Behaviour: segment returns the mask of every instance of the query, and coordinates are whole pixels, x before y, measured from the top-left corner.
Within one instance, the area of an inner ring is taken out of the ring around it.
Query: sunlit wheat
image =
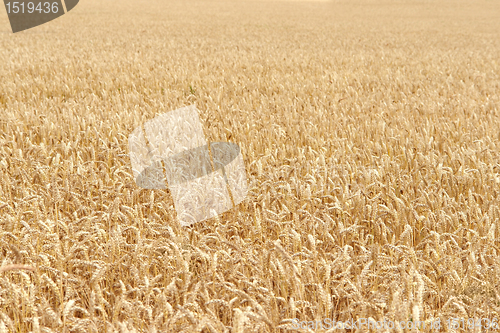
[[[19,34],[0,34],[0,332],[342,332],[326,327],[297,329],[296,322],[359,319],[425,322],[430,333],[430,323],[454,317],[500,319],[500,249],[499,236],[500,160],[500,36],[499,3],[494,1],[201,1],[86,1],[60,19]],[[198,108],[207,142],[237,142],[245,162],[249,188],[248,198],[234,208],[214,218],[186,227],[180,226],[170,190],[145,190],[136,186],[128,153],[128,136],[137,127],[163,113],[193,104]],[[0,12],[0,30],[9,30],[6,14]],[[480,332],[484,329],[466,327],[456,331]]]

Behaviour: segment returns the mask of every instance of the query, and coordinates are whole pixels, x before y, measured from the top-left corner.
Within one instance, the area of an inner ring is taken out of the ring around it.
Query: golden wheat
[[[500,24],[497,1],[362,0],[358,1],[87,1],[56,21],[16,34],[10,34],[6,13],[0,10],[0,303],[0,332],[342,332],[357,331],[322,327],[297,329],[297,322],[317,323],[327,319],[342,321],[359,319],[426,322],[426,332],[438,318],[446,331],[485,331],[479,327],[450,327],[450,318],[500,319],[500,246],[499,242],[500,158]],[[184,228],[179,225],[169,190],[145,190],[136,186],[128,156],[128,135],[138,126],[162,113],[196,103],[207,140],[237,142],[244,156],[250,188],[246,201],[218,217]]]

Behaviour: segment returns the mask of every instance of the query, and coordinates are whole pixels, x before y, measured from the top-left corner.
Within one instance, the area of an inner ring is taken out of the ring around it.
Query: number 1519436
[[[36,13],[40,14],[43,13],[47,14],[51,13],[54,14],[59,12],[58,2],[43,2],[45,3],[40,2],[36,3],[32,2],[7,2],[5,3],[8,14],[22,14],[29,13],[27,14]]]

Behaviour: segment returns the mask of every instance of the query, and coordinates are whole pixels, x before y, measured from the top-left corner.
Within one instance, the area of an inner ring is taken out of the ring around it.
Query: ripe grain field
[[[453,331],[446,323],[451,317],[500,319],[500,26],[498,1],[191,1],[85,0],[70,13],[50,23],[12,35],[4,8],[0,9],[0,332],[327,332],[326,328],[295,329],[297,322],[365,318],[431,322],[441,318],[442,330]],[[180,227],[169,190],[142,190],[135,185],[128,156],[128,136],[133,129],[160,114],[189,104],[197,104],[207,140],[235,142],[241,146],[251,190],[245,202],[218,217],[187,228]],[[455,331],[485,332],[485,328],[460,328]],[[367,328],[329,332],[367,332]]]

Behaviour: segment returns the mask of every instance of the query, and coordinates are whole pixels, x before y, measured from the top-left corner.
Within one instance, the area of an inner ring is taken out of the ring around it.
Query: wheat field
[[[440,319],[442,332],[485,332],[493,329],[449,325],[451,318],[498,321],[500,314],[500,14],[500,4],[497,0],[457,1],[396,0],[312,1],[178,1],[86,0],[58,20],[12,35],[4,8],[0,9],[0,332],[409,332],[417,329],[331,328],[295,325],[299,322],[316,323],[326,318],[342,321],[365,318],[431,323]],[[135,184],[128,154],[128,137],[133,129],[159,114],[192,104],[198,108],[206,140],[235,142],[242,148],[250,190],[245,201],[222,215],[186,228],[179,225],[169,190],[143,190]]]

